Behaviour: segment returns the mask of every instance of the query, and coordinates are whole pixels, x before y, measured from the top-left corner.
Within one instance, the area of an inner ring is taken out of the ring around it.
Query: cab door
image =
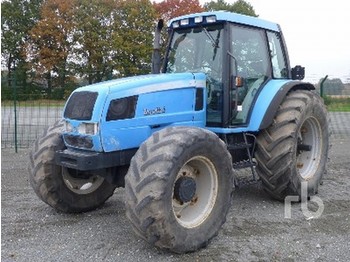
[[[240,125],[244,126],[248,123],[251,109],[262,87],[272,76],[271,67],[271,63],[267,38],[265,30],[256,28],[233,24],[230,25],[231,38],[230,44],[231,64],[231,70],[233,70],[234,79],[237,77],[242,80],[241,85],[232,85],[233,87],[230,92],[231,108],[230,124],[235,126]]]

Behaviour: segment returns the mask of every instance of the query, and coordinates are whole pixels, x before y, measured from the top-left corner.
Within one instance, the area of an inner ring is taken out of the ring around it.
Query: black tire
[[[194,251],[207,245],[218,232],[225,220],[230,204],[233,187],[232,161],[224,143],[214,133],[200,128],[188,127],[170,127],[153,134],[148,140],[143,143],[131,161],[131,165],[125,179],[126,199],[126,213],[133,226],[135,232],[149,243],[179,253]],[[193,188],[193,182],[197,188]]]
[[[296,195],[300,197],[308,197],[317,193],[319,185],[325,172],[328,155],[329,134],[328,127],[327,111],[320,97],[315,92],[304,90],[296,90],[288,93],[277,112],[272,125],[258,135],[255,157],[258,163],[257,172],[261,179],[264,189],[275,199],[282,200],[289,195]],[[308,196],[302,196],[302,183],[307,182],[307,192]]]
[[[109,183],[103,178],[99,176],[90,174],[84,174],[84,178],[77,175],[77,171],[66,168],[55,164],[54,157],[56,151],[66,149],[62,138],[63,122],[59,121],[45,131],[42,137],[35,142],[34,146],[29,155],[30,161],[28,168],[31,186],[40,199],[57,210],[64,212],[83,212],[92,210],[103,204],[113,193],[116,186]]]

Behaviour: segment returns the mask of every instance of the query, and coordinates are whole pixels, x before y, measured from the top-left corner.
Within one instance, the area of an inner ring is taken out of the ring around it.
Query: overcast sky
[[[350,82],[350,6],[349,1],[339,0],[245,0],[251,4],[260,18],[274,22],[279,23],[282,29],[287,45],[292,66],[299,64],[306,67],[306,80],[315,83],[321,78],[328,74],[330,78],[340,78],[345,82]],[[233,3],[235,0],[225,0],[229,3]],[[200,0],[201,4],[209,1],[204,0]]]

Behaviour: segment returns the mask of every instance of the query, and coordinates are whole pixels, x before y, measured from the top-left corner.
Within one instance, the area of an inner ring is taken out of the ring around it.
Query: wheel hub
[[[175,182],[174,193],[175,199],[182,203],[190,202],[195,195],[196,191],[196,183],[194,179],[190,177],[181,177]]]
[[[70,190],[75,193],[80,195],[84,195],[89,194],[95,191],[101,186],[104,181],[104,178],[95,174],[78,172],[77,170],[65,168],[62,168],[62,175],[63,181],[69,190]]]
[[[301,127],[299,131],[298,137],[297,152],[296,150],[297,161],[296,166],[298,169],[299,174],[303,179],[308,180],[312,178],[316,172],[319,166],[321,155],[322,141],[320,141],[320,137],[322,137],[322,130],[320,125],[317,119],[313,117],[308,117],[304,122]]]
[[[173,187],[173,193],[172,206],[175,217],[181,226],[188,228],[193,228],[198,226],[206,220],[211,213],[216,202],[218,191],[218,175],[215,167],[209,159],[203,156],[194,156],[185,163],[179,171]]]

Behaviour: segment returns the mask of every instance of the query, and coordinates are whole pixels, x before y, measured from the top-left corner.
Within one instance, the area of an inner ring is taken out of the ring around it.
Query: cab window
[[[282,47],[280,34],[275,32],[269,32],[267,33],[268,39],[270,52],[272,67],[273,78],[288,78],[288,72],[286,60],[283,51]]]
[[[243,124],[248,122],[249,113],[257,95],[259,89],[270,76],[271,72],[265,30],[235,25],[231,25],[231,51],[233,58],[233,64],[232,68],[234,71],[234,76],[240,77],[244,80],[242,87],[237,88],[231,92],[232,109],[231,124]]]

